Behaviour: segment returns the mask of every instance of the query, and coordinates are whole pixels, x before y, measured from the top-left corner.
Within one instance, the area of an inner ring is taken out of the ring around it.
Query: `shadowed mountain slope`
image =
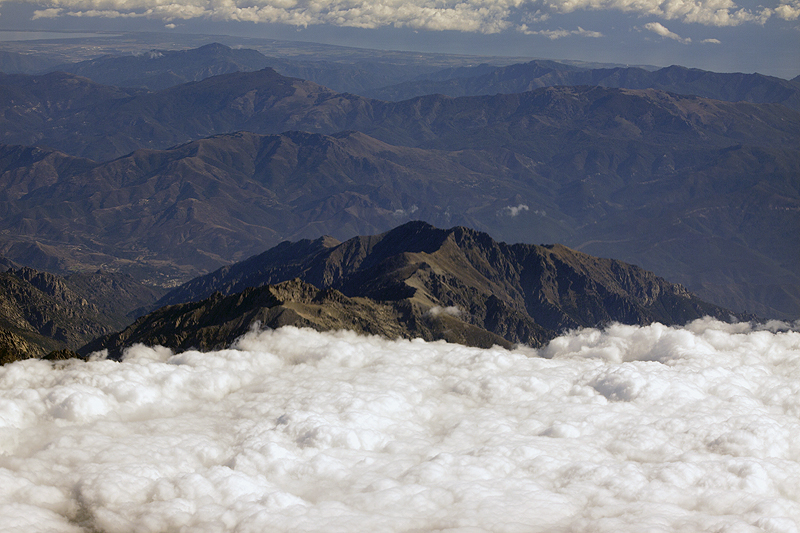
[[[232,294],[246,289],[297,278],[319,287],[336,289],[350,297],[365,297],[379,301],[406,302],[424,312],[446,313],[514,342],[539,345],[566,328],[601,325],[613,321],[634,324],[645,324],[657,321],[667,324],[683,323],[705,315],[728,318],[728,311],[699,300],[681,286],[672,284],[640,268],[617,261],[592,257],[559,245],[543,246],[498,243],[486,234],[461,227],[441,230],[422,222],[410,222],[384,234],[354,238],[342,243],[326,238],[282,244],[264,253],[189,282],[167,294],[157,306],[204,299],[215,293]]]
[[[772,317],[793,318],[800,312],[800,232],[797,214],[800,204],[800,149],[736,146],[704,149],[667,143],[684,143],[677,133],[662,144],[631,140],[614,145],[612,135],[596,137],[550,129],[553,135],[543,140],[552,150],[547,163],[501,147],[450,151],[426,150],[389,145],[360,133],[346,132],[330,136],[297,132],[268,136],[243,133],[217,136],[163,151],[143,150],[104,164],[40,149],[9,146],[0,149],[0,253],[17,263],[59,273],[114,267],[151,283],[166,285],[242,259],[279,242],[329,234],[339,239],[383,231],[414,217],[441,226],[459,224],[476,228],[508,241],[561,242],[587,252],[615,257],[644,266],[701,292],[703,297],[726,307]]]
[[[144,287],[128,276],[96,272],[92,274],[78,274],[65,278],[23,267],[0,272],[0,364],[32,357],[42,357],[53,351],[76,350],[90,340],[125,326],[131,322],[131,312],[140,307],[149,306],[162,292],[156,289]]]
[[[270,70],[222,75],[152,93],[139,93],[100,85],[62,73],[39,77],[0,76],[3,141],[10,144],[39,144],[97,160],[107,160],[140,148],[164,148],[207,136],[241,130],[264,134],[296,129],[324,134],[355,129],[392,144],[447,149],[504,147],[549,162],[555,149],[567,141],[606,150],[612,142],[617,152],[625,141],[641,145],[668,143],[681,147],[723,147],[738,143],[751,145],[796,148],[800,134],[800,115],[778,105],[733,103],[679,96],[652,90],[640,91],[594,87],[546,88],[519,94],[454,98],[435,95],[394,103],[337,93],[310,82],[284,77]]]
[[[53,58],[43,54],[25,54],[7,51],[0,51],[0,72],[8,74],[34,74],[43,73],[58,65],[59,61]]]
[[[16,147],[0,148],[0,183],[7,185],[0,195],[0,228],[6,230],[2,251],[19,262],[66,271],[102,262],[147,276],[164,275],[187,278],[242,258],[281,241],[332,233],[340,238],[389,228],[413,215],[444,223],[455,216],[478,224],[477,219],[461,211],[479,206],[493,214],[507,204],[507,200],[529,188],[521,179],[533,180],[532,163],[507,152],[487,153],[478,151],[442,152],[392,146],[353,131],[330,136],[293,132],[282,135],[265,136],[243,133],[208,138],[167,151],[140,151],[108,163],[99,164],[54,152]],[[483,195],[474,194],[482,184]],[[447,214],[451,204],[455,214]]]
[[[440,340],[487,348],[497,344],[509,348],[513,344],[498,336],[445,313],[427,313],[407,301],[382,302],[360,297],[350,298],[333,289],[322,290],[299,280],[291,280],[278,284],[246,289],[239,293],[226,296],[216,293],[202,301],[165,307],[143,317],[123,331],[100,338],[79,350],[84,355],[107,349],[111,358],[118,359],[123,349],[136,343],[165,346],[176,351],[195,349],[206,351],[227,348],[238,338],[253,328],[276,328],[286,326],[307,327],[322,331],[346,329],[365,334],[379,335],[389,338],[421,338],[427,340]]]
[[[166,281],[184,278],[247,256],[282,240],[333,234],[338,238],[385,230],[412,216],[443,226],[462,223],[510,241],[560,242],[586,252],[634,262],[684,284],[724,307],[782,318],[796,318],[800,312],[800,231],[797,213],[800,208],[800,114],[777,104],[731,103],[654,91],[584,87],[546,88],[519,94],[456,98],[431,96],[391,103],[342,94],[267,70],[218,76],[154,93],[129,93],[61,75],[55,79],[66,87],[30,107],[20,93],[43,95],[42,83],[17,78],[8,96],[3,135],[26,137],[25,124],[34,122],[37,142],[53,142],[78,153],[116,155],[142,145],[169,146],[223,130],[281,131],[292,128],[321,132],[354,129],[376,137],[368,141],[351,133],[338,133],[332,138],[288,134],[270,149],[245,149],[234,134],[161,152],[141,151],[103,165],[27,152],[21,148],[7,149],[6,166],[18,195],[5,204],[3,253],[16,262],[54,271],[93,268],[110,261],[145,279],[158,262]],[[40,188],[29,191],[19,188],[34,179],[23,176],[33,164]],[[426,152],[396,147],[410,144]]]

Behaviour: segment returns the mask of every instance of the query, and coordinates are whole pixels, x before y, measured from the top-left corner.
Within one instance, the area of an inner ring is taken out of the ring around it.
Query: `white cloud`
[[[774,11],[776,15],[782,19],[787,20],[797,20],[800,16],[800,0],[795,0],[791,2],[779,5]]]
[[[461,311],[458,306],[454,306],[442,307],[437,305],[429,309],[426,314],[434,317],[438,316],[442,314],[446,314],[452,316],[456,316],[456,317],[461,315]]]
[[[661,24],[657,22],[652,22],[644,25],[644,28],[657,34],[663,37],[675,40],[684,44],[687,44],[691,42],[691,38],[683,38],[671,31]]]
[[[41,10],[35,10],[33,13],[32,19],[36,20],[40,18],[57,18],[62,15],[63,10],[60,8],[49,8]]]
[[[518,216],[522,211],[529,211],[529,206],[525,204],[520,204],[516,206],[506,206],[500,211],[500,215],[501,214],[509,216],[514,217]]]
[[[519,29],[521,32],[530,35],[541,35],[553,40],[554,40],[572,35],[577,35],[585,37],[598,38],[604,37],[601,32],[585,30],[579,26],[577,30],[566,30],[562,29],[556,30],[530,30],[527,25],[522,25]]]
[[[709,38],[701,41],[701,43],[708,44],[721,44],[721,41],[717,39],[713,38]]]
[[[6,529],[30,532],[217,531],[323,532],[480,531],[559,531],[628,533],[642,531],[796,531],[800,504],[800,333],[773,326],[772,330],[701,320],[682,328],[611,325],[607,330],[582,329],[559,338],[544,350],[475,349],[441,342],[391,341],[344,332],[323,334],[294,328],[248,334],[235,348],[206,354],[137,346],[127,350],[124,361],[58,362],[27,360],[0,367],[0,522]]]
[[[541,24],[555,14],[579,11],[616,11],[671,20],[715,26],[733,26],[748,22],[763,23],[774,14],[787,20],[796,20],[800,14],[798,0],[783,3],[774,8],[759,7],[751,10],[739,6],[731,0],[425,0],[139,0],[26,0],[32,4],[43,8],[36,11],[35,18],[69,15],[114,17],[137,16],[162,19],[166,21],[204,17],[208,19],[279,23],[303,27],[320,24],[366,28],[393,26],[416,29],[495,33],[511,29],[542,34],[554,39],[568,35],[599,36],[594,32],[583,30],[553,30],[531,28],[529,24]]]

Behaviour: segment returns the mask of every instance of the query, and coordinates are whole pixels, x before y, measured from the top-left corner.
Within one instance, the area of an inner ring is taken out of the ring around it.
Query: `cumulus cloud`
[[[584,30],[538,30],[527,26],[533,22],[544,22],[553,15],[585,10],[617,11],[671,20],[715,26],[733,26],[748,22],[764,23],[774,14],[787,20],[796,20],[800,14],[798,0],[782,3],[775,9],[759,7],[752,10],[741,7],[732,0],[497,0],[332,0],[26,0],[32,4],[43,7],[33,17],[62,16],[145,17],[162,19],[167,22],[201,17],[217,20],[281,23],[301,27],[320,24],[366,28],[391,26],[430,30],[451,30],[492,34],[511,29],[542,34],[554,39],[567,35],[598,36],[595,32]]]
[[[661,24],[657,22],[652,22],[644,25],[644,28],[657,34],[663,37],[675,40],[684,44],[687,44],[691,42],[691,38],[683,38],[671,31],[667,28]]]
[[[211,353],[172,353],[164,348],[131,347],[120,364],[99,358],[89,362],[22,361],[0,368],[0,522],[6,529],[33,532],[269,531],[273,532],[532,531],[616,532],[661,531],[797,531],[800,498],[800,333],[784,324],[761,328],[702,320],[683,328],[622,326],[574,331],[541,350],[474,349],[442,342],[400,341],[288,328],[247,334],[234,348]]]
[[[713,38],[707,38],[709,39],[705,39],[700,43],[707,44],[721,44],[721,41],[717,39]]]
[[[784,3],[778,6],[774,11],[777,16],[785,20],[797,20],[800,16],[800,0],[795,0],[789,3]]]
[[[41,10],[35,10],[31,18],[35,20],[41,18],[56,18],[62,15],[63,9],[59,8],[49,8]]]

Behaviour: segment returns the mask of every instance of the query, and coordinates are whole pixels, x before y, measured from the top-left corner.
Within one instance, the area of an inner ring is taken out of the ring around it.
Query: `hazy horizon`
[[[487,4],[453,1],[429,4],[427,0],[406,4],[324,1],[319,3],[258,1],[214,4],[193,0],[173,0],[116,2],[30,0],[0,3],[0,27],[8,30],[139,31],[221,35],[309,42],[368,49],[412,51],[431,53],[540,58],[663,67],[675,64],[720,72],[758,72],[790,79],[800,74],[800,3],[796,0],[773,2],[765,6],[748,2],[633,2],[628,0],[611,2],[569,2],[558,0]]]

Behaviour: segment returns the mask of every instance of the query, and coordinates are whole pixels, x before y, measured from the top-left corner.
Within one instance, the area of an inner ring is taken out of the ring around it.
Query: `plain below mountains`
[[[559,245],[543,246],[498,243],[486,234],[459,226],[445,231],[421,222],[410,222],[381,235],[356,237],[341,243],[330,237],[282,244],[271,250],[192,281],[167,294],[157,305],[171,304],[141,318],[124,331],[99,339],[80,350],[84,354],[105,349],[115,358],[120,356],[122,349],[135,343],[158,344],[177,350],[195,348],[203,350],[223,348],[254,327],[306,326],[322,330],[345,329],[391,337],[441,339],[476,346],[526,344],[539,347],[566,329],[607,324],[614,321],[630,324],[681,324],[703,316],[731,319],[731,312],[699,300],[680,285],[671,284],[649,272],[622,262],[591,257]]]

